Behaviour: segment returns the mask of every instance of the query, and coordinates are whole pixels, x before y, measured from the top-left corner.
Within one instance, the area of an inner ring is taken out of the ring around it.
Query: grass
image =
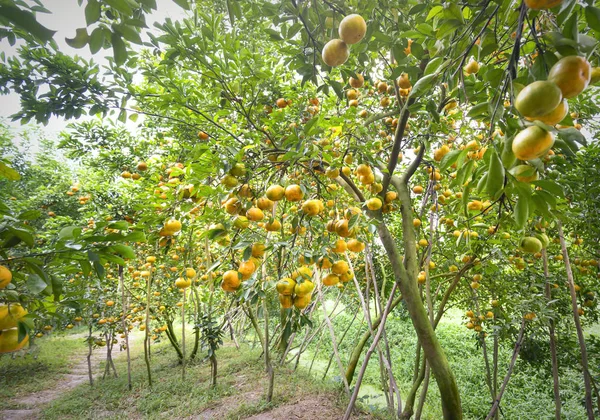
[[[70,367],[80,361],[75,355],[84,354],[86,348],[86,344],[83,339],[73,335],[69,336],[53,335],[35,340],[36,347],[30,353],[18,356],[6,355],[0,357],[0,409],[16,407],[14,401],[18,395],[28,394],[45,389],[51,388],[54,382],[63,374],[69,372]]]
[[[46,419],[89,419],[101,417],[154,419],[167,417],[174,418],[184,418],[198,414],[204,411],[212,416],[227,419],[243,418],[307,398],[323,398],[340,412],[345,409],[346,401],[340,392],[339,384],[332,381],[316,381],[302,368],[295,372],[288,367],[276,367],[274,397],[269,404],[265,399],[267,381],[259,348],[253,348],[243,343],[239,351],[229,342],[218,351],[218,386],[210,388],[210,367],[208,363],[198,362],[187,366],[185,381],[181,376],[182,367],[177,364],[175,353],[166,342],[152,346],[152,373],[154,382],[151,389],[148,384],[142,346],[142,338],[138,337],[132,346],[132,376],[133,388],[130,392],[127,386],[126,361],[122,354],[114,360],[120,377],[97,381],[93,389],[84,384],[54,401],[44,410],[43,415]]]

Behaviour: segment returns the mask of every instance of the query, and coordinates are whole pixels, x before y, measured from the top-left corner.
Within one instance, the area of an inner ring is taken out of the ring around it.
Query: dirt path
[[[79,385],[89,382],[87,359],[87,351],[84,353],[79,353],[73,356],[79,361],[70,369],[69,373],[63,375],[55,384],[53,388],[40,391],[22,396],[12,401],[15,405],[23,407],[19,409],[12,409],[0,410],[0,420],[35,420],[40,418],[41,411],[46,405]],[[103,373],[103,369],[100,364],[106,360],[106,350],[95,350],[92,354],[91,361],[94,378],[98,378]],[[119,355],[118,349],[113,349],[113,358]],[[88,336],[85,334],[70,337],[73,338],[80,338]]]

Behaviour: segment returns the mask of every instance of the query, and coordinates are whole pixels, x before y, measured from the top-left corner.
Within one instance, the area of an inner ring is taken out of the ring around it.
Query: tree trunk
[[[127,361],[128,389],[131,391],[132,390],[131,369],[131,363],[129,343],[129,332],[126,321],[127,303],[125,295],[123,266],[119,265],[119,278],[121,291],[122,309],[122,325],[123,331],[125,338],[125,342]]]
[[[183,353],[179,344],[176,337],[173,326],[173,321],[169,319],[168,318],[165,322],[167,326],[167,330],[165,332],[172,346],[175,350],[177,354],[179,363],[181,364],[183,360]]]
[[[415,415],[415,420],[420,420],[422,413],[423,408],[425,403],[428,391],[429,382],[430,378],[430,371],[429,366],[426,365],[425,370],[425,374],[423,386],[419,399],[419,401]]]
[[[345,372],[339,355],[335,333],[334,329],[329,316],[325,307],[322,293],[321,284],[318,287],[318,296],[323,312],[325,320],[329,329],[332,342],[333,349],[340,373],[341,378],[342,377],[345,388],[347,394],[350,395],[349,385],[344,374]],[[319,271],[316,272],[319,273]]]
[[[87,360],[88,372],[90,387],[93,387],[93,375],[91,363],[91,358],[93,350],[92,337],[92,324],[89,324],[88,343],[88,349]]]
[[[510,364],[501,387],[495,399],[492,407],[485,420],[491,420],[494,416],[499,407],[501,399],[508,383],[511,375],[519,353],[521,346],[524,334],[526,323],[525,319],[523,319],[521,326],[514,349]]]
[[[150,311],[150,304],[151,286],[152,274],[147,278],[147,290],[145,314],[145,322],[144,351],[144,357],[147,370],[149,386],[151,389],[152,385],[152,380],[150,362]],[[150,274],[152,272],[150,269]]]
[[[554,321],[551,317],[549,320],[549,342],[551,357],[553,381],[553,387],[555,406],[555,420],[561,420],[561,406],[560,389],[558,371],[558,364],[556,347],[555,328]],[[545,282],[545,296],[548,302],[552,300],[551,293],[551,287],[549,281],[548,258],[546,249],[542,249],[542,253]]]
[[[588,367],[588,360],[585,339],[579,318],[577,296],[575,288],[573,276],[561,222],[557,219],[557,227],[565,266],[567,275],[567,281],[571,296],[573,316],[579,343],[581,355],[581,361],[584,379],[585,391],[585,403],[588,419],[595,419],[592,398],[592,391],[591,380]]]
[[[435,377],[441,396],[444,419],[462,419],[462,411],[458,387],[445,355],[438,341],[421,299],[416,278],[416,260],[410,258],[409,249],[415,250],[416,245],[412,223],[412,217],[409,221],[408,216],[403,214],[403,229],[406,254],[404,265],[393,237],[384,223],[378,225],[379,236],[390,259],[397,282],[398,282],[414,327],[423,349],[424,354]],[[403,188],[399,191],[403,208],[407,208],[410,204],[410,198],[407,187],[403,184]],[[402,212],[412,215],[412,211],[408,208]]]
[[[185,314],[186,294],[186,290],[184,287],[183,292],[183,303],[181,308],[182,326],[182,337],[181,352],[182,374],[182,379],[185,380],[186,367],[185,336]]]
[[[369,329],[363,333],[352,351],[346,370],[345,376],[348,384],[351,384],[363,349],[366,344],[371,336],[371,330]],[[402,296],[397,296],[392,302],[390,310],[393,310],[402,300]],[[381,313],[380,316],[374,319],[372,323],[372,328],[373,330],[377,329],[381,321]]]
[[[343,419],[348,420],[350,417],[354,407],[367,366],[370,358],[378,344],[384,330],[387,317],[391,310],[392,298],[396,290],[397,284],[395,284],[390,294],[390,297],[383,313],[381,313],[381,320],[376,334],[371,345],[367,351],[354,387],[354,390],[351,397]]]

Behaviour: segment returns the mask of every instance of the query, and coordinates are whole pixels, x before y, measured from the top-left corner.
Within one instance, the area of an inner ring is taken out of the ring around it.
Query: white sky
[[[86,27],[84,12],[85,1],[81,7],[76,0],[45,0],[44,4],[53,14],[37,14],[38,21],[49,29],[57,31],[53,38],[59,46],[59,50],[70,55],[78,55],[87,60],[92,59],[101,66],[107,64],[106,57],[112,55],[112,49],[101,50],[95,55],[91,54],[88,47],[81,49],[74,49],[66,44],[65,39],[74,37],[76,28]],[[178,20],[182,19],[186,12],[170,0],[159,0],[157,3],[158,9],[146,18],[148,29],[142,32],[154,30],[154,22],[162,22],[167,18]],[[19,96],[14,94],[0,96],[0,119],[5,121],[17,131],[22,127],[19,122],[11,122],[9,117],[20,109]],[[47,126],[43,127],[44,134],[50,138],[55,138],[69,123],[60,118],[52,117]],[[0,50],[8,56],[15,54],[18,44],[11,46],[5,39],[0,42]],[[143,35],[142,40],[149,41],[148,37]]]

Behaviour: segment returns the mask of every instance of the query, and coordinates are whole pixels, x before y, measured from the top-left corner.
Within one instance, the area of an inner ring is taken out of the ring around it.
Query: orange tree
[[[493,275],[515,278],[538,256],[545,262],[544,295],[552,299],[549,280],[562,266],[547,263],[548,238],[542,230],[556,228],[567,275],[574,324],[578,333],[588,416],[593,417],[592,387],[579,315],[578,298],[562,225],[571,208],[553,172],[566,172],[578,146],[587,143],[579,122],[597,115],[596,91],[588,86],[597,81],[596,31],[600,30],[600,9],[570,1],[406,3],[330,1],[306,4],[292,0],[276,2],[217,2],[196,7],[193,18],[159,25],[160,34],[153,34],[147,49],[138,54],[126,49],[122,39],[139,41],[118,19],[146,11],[123,7],[115,14],[118,24],[103,45],[82,29],[72,41],[75,47],[113,46],[112,76],[121,88],[82,87],[94,99],[53,108],[46,98],[27,95],[23,86],[28,77],[51,80],[42,73],[71,71],[79,81],[86,67],[60,56],[65,67],[36,67],[36,62],[58,59],[44,48],[38,56],[24,49],[24,60],[3,67],[2,82],[22,94],[24,109],[16,118],[32,119],[34,106],[48,105],[42,120],[50,114],[77,116],[87,107],[92,114],[118,109],[120,118],[142,113],[147,134],[159,138],[158,157],[147,175],[133,176],[136,160],[121,163],[122,178],[142,183],[136,197],[139,227],[147,231],[156,245],[142,255],[153,256],[160,245],[171,246],[174,235],[184,237],[198,227],[219,251],[213,265],[205,251],[203,266],[209,280],[215,276],[251,318],[265,350],[265,360],[269,367],[269,331],[260,332],[253,304],[263,299],[263,315],[269,312],[264,300],[276,279],[284,327],[294,315],[292,304],[307,317],[327,286],[367,280],[370,264],[367,252],[365,277],[354,269],[356,258],[342,257],[346,250],[358,255],[366,248],[383,247],[395,280],[379,303],[381,315],[371,322],[344,375],[348,387],[364,345],[372,338],[366,359],[379,347],[389,310],[404,300],[426,362],[420,370],[402,416],[410,417],[420,382],[429,368],[439,387],[445,419],[463,417],[457,384],[434,331],[449,302],[467,307],[468,323],[484,346],[487,325],[520,323],[513,361],[501,387],[488,367],[487,377],[493,404],[489,417],[495,416],[528,325],[544,307],[534,283],[530,288],[495,283]],[[146,261],[149,273],[145,296],[147,343],[154,262]],[[103,10],[90,1],[88,25],[104,25]],[[121,64],[139,68],[145,79],[136,86]],[[177,229],[169,229],[171,217],[181,221]],[[514,270],[503,266],[507,260],[514,262]],[[357,385],[347,415],[359,391]],[[154,213],[143,207],[153,203]]]

